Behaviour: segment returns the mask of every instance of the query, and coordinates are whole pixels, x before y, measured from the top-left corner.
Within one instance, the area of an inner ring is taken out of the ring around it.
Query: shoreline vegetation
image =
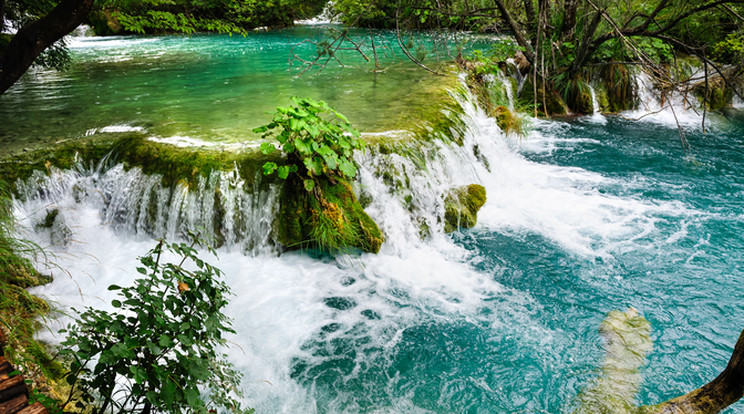
[[[528,116],[557,117],[599,113],[616,114],[640,107],[639,75],[646,76],[662,105],[676,99],[703,112],[703,129],[707,111],[720,111],[741,98],[744,42],[738,2],[718,1],[686,6],[662,0],[649,5],[632,4],[641,10],[627,16],[587,1],[544,2],[495,0],[495,8],[456,2],[449,8],[418,0],[403,8],[390,1],[340,0],[334,4],[341,20],[349,26],[415,30],[474,30],[482,32],[507,32],[515,39],[495,42],[490,49],[460,54],[453,60],[466,75],[465,83],[481,107],[506,134],[524,135]],[[27,257],[43,254],[36,245],[17,239],[12,206],[18,183],[40,174],[82,166],[90,170],[103,170],[119,164],[159,178],[162,189],[196,189],[215,174],[234,174],[249,191],[265,191],[272,186],[281,186],[279,215],[272,224],[275,242],[287,250],[313,248],[337,251],[379,252],[386,237],[364,210],[365,200],[355,194],[353,150],[362,151],[362,139],[334,109],[298,100],[296,107],[280,107],[267,129],[280,127],[276,152],[267,149],[233,152],[179,147],[153,142],[138,132],[74,140],[1,159],[0,178],[9,184],[0,188],[0,319],[6,355],[47,397],[58,399],[69,372],[34,335],[50,306],[25,290],[51,280],[36,271]],[[10,0],[0,0],[0,32],[7,22],[24,16],[53,16],[58,7],[73,8],[76,19],[81,14],[100,36],[127,33],[193,33],[202,31],[243,34],[260,26],[290,26],[294,20],[318,15],[325,2],[280,1],[271,9],[230,3],[225,10],[201,9],[185,13],[179,2],[115,3],[92,12],[92,1],[76,8],[73,0],[29,10]],[[462,146],[461,109],[454,98],[442,101],[437,115],[411,121],[412,142],[389,137],[375,137],[367,141],[367,152],[411,154],[418,144],[437,139]],[[741,398],[743,333],[728,368],[712,384],[653,408],[641,408],[643,413],[715,412]],[[447,233],[475,225],[477,213],[487,198],[484,187],[474,184],[455,188],[441,195],[446,210],[441,224]],[[0,74],[18,79],[14,52],[25,37],[41,36],[37,28],[24,26],[14,35],[0,35]],[[342,30],[330,32],[328,41],[318,44],[317,56],[301,62],[309,67],[329,65],[340,47],[351,47],[368,59],[368,50],[353,43]],[[602,332],[611,337],[621,323],[629,325],[639,337],[637,356],[650,350],[647,320],[630,311],[609,315]],[[70,61],[65,47],[42,48],[34,57],[23,56],[24,64],[63,68]],[[427,70],[423,62],[399,36],[400,47],[408,57]],[[634,391],[614,411],[632,412]],[[607,361],[624,352],[610,339]],[[611,376],[638,370],[612,367],[603,370]],[[146,219],[155,222],[153,206],[142,206]],[[55,219],[52,209],[41,226],[53,227]],[[16,80],[2,80],[0,94]],[[318,106],[335,115],[332,120],[316,110]],[[389,182],[402,180],[387,171]],[[214,228],[218,246],[222,229]],[[706,22],[719,22],[713,31]],[[421,226],[422,238],[430,230]]]

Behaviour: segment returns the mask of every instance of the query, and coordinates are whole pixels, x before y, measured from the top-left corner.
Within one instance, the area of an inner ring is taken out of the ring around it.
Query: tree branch
[[[33,63],[36,58],[47,48],[80,25],[92,8],[94,0],[63,0],[45,16],[22,27],[13,38],[0,57],[0,95],[10,88]]]
[[[524,48],[524,54],[530,63],[534,65],[535,56],[534,51],[532,46],[525,38],[522,30],[509,12],[504,3],[503,0],[494,0],[495,3],[503,19],[511,29],[518,44]]]

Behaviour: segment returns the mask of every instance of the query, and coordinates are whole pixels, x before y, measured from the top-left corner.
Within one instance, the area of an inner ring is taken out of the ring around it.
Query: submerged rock
[[[472,184],[466,186],[458,187],[451,190],[445,197],[445,232],[449,233],[457,230],[461,228],[472,228],[477,222],[477,213],[486,201],[486,192],[484,187],[477,184]]]
[[[572,413],[577,414],[610,413],[615,414],[708,414],[717,413],[740,399],[744,394],[744,332],[741,333],[729,363],[724,371],[714,380],[702,387],[689,393],[654,406],[636,407],[635,398],[642,381],[640,369],[645,362],[646,355],[652,348],[652,341],[650,335],[650,323],[632,307],[624,312],[615,310],[609,313],[600,326],[599,331],[605,340],[605,355],[599,376],[580,393],[576,400],[577,407]]]
[[[348,182],[339,178],[335,184],[325,177],[317,178],[315,188],[311,191],[306,190],[301,179],[293,176],[286,181],[280,197],[280,211],[275,220],[275,226],[279,243],[288,249],[310,248],[315,247],[327,250],[341,250],[349,248],[356,248],[366,252],[377,253],[384,241],[384,237],[378,226],[363,209]]]
[[[593,382],[581,392],[577,398],[578,407],[573,414],[608,413],[622,414],[635,412],[638,408],[635,404],[635,396],[638,391],[642,381],[642,376],[639,370],[644,364],[646,355],[652,348],[652,342],[650,336],[650,323],[632,307],[624,312],[616,310],[609,313],[600,326],[599,331],[605,341],[605,355],[599,375]]]

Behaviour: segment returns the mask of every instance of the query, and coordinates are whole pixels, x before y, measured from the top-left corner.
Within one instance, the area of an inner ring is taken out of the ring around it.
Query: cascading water
[[[635,173],[651,153],[660,167],[679,154],[673,140],[642,140],[652,129],[662,136],[675,132],[662,126],[635,131],[636,126],[613,118],[604,126],[535,121],[533,133],[519,142],[508,139],[470,98],[462,98],[463,146],[437,141],[416,143],[415,151],[385,152],[372,150],[356,156],[360,166],[358,192],[371,203],[365,208],[387,235],[380,254],[325,256],[297,252],[278,255],[269,242],[277,192],[247,187],[235,174],[216,174],[191,186],[162,189],[158,178],[120,167],[53,172],[27,181],[15,206],[29,237],[47,249],[66,273],[50,268],[56,281],[35,291],[64,308],[83,305],[107,308],[112,295],[106,288],[111,283],[123,284],[135,277],[136,257],[154,246],[153,235],[173,237],[190,226],[218,229],[225,243],[214,263],[223,270],[234,293],[229,310],[237,332],[226,352],[243,373],[247,403],[263,413],[307,413],[564,412],[601,357],[596,326],[607,311],[632,304],[651,320],[660,351],[652,356],[640,402],[651,403],[677,395],[715,376],[729,354],[724,344],[699,361],[702,349],[690,351],[674,346],[675,341],[693,334],[699,347],[731,343],[740,327],[722,315],[739,315],[744,298],[728,289],[717,272],[740,281],[742,276],[725,256],[716,260],[716,243],[732,243],[743,229],[744,201],[739,196],[732,208],[709,212],[696,197],[712,181],[693,172],[682,186],[665,171],[640,176]],[[451,187],[473,183],[485,185],[489,197],[475,230],[448,235],[442,233],[443,193]],[[50,209],[57,209],[59,224],[51,230],[37,226]],[[723,183],[731,195],[744,188],[744,179]],[[742,160],[735,159],[714,161],[723,171]],[[699,292],[694,312],[686,307],[692,291]],[[704,368],[680,372],[679,366]],[[692,169],[720,168],[687,166]]]
[[[592,115],[590,118],[593,122],[606,123],[606,118],[602,115],[598,100],[597,98],[595,89],[589,84],[588,86],[589,88],[592,100]]]
[[[702,120],[702,113],[696,99],[691,95],[678,90],[664,91],[659,90],[649,75],[640,70],[635,76],[637,94],[639,102],[639,109],[624,113],[626,117],[664,125],[691,127],[700,127]]]

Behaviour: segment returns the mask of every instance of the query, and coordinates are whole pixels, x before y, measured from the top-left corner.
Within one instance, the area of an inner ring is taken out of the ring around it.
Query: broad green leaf
[[[263,174],[265,175],[269,175],[273,173],[278,167],[276,163],[270,162],[266,162],[263,166]]]
[[[282,179],[286,179],[289,175],[290,170],[289,166],[285,166],[280,166],[277,170],[278,177]]]

